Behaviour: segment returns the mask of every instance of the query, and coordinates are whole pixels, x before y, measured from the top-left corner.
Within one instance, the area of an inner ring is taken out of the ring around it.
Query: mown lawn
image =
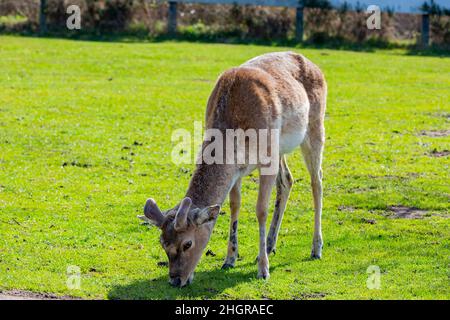
[[[318,262],[309,259],[313,222],[309,178],[299,152],[291,155],[288,162],[296,180],[282,226],[276,255],[270,257],[272,278],[267,282],[256,279],[257,225],[254,210],[257,186],[255,176],[245,179],[239,238],[241,258],[234,270],[219,270],[226,253],[229,212],[227,202],[208,246],[216,256],[204,256],[197,270],[194,285],[181,289],[171,288],[167,281],[167,267],[157,265],[167,259],[158,242],[159,231],[142,225],[137,218],[147,197],[154,197],[165,210],[183,198],[194,165],[175,166],[169,157],[176,142],[171,142],[172,131],[179,128],[193,130],[193,120],[202,121],[207,98],[218,75],[224,70],[262,53],[289,49],[275,47],[165,42],[153,43],[88,42],[0,36],[0,290],[19,289],[91,298],[130,298],[163,299],[169,298],[288,299],[449,299],[450,228],[449,211],[449,162],[450,139],[448,132],[450,121],[450,58],[409,56],[402,51],[357,52],[308,49],[297,49],[321,67],[326,75],[329,87],[329,99],[326,122],[327,138],[324,165],[324,258]],[[390,206],[402,206],[421,209],[422,219],[395,218]],[[382,288],[370,291],[366,284],[369,266],[380,266]],[[81,268],[81,289],[70,289],[66,286],[68,265]],[[436,136],[429,136],[429,130],[440,130]]]

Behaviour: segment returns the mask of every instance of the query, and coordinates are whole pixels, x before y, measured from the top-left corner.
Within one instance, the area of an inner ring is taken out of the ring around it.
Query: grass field
[[[297,49],[321,67],[326,75],[329,87],[324,164],[323,260],[309,260],[313,221],[309,179],[299,151],[289,156],[288,162],[296,180],[281,229],[277,253],[271,257],[271,278],[268,282],[256,279],[257,225],[254,211],[257,187],[256,176],[245,179],[239,238],[241,260],[233,270],[219,270],[227,251],[229,210],[226,202],[208,248],[217,255],[202,257],[193,285],[182,289],[171,288],[167,281],[167,268],[157,263],[167,259],[158,242],[159,232],[141,224],[137,218],[147,197],[154,197],[163,209],[174,206],[184,195],[194,165],[175,166],[171,161],[171,132],[179,127],[193,131],[193,120],[202,121],[208,96],[218,75],[224,70],[262,53],[290,49],[275,47],[168,42],[151,43],[89,42],[0,36],[0,290],[19,289],[90,298],[130,298],[163,299],[169,298],[288,299],[450,299],[449,271],[450,255],[449,184],[450,58],[409,56],[403,51],[358,52],[308,49]],[[381,273],[381,288],[373,291],[366,287],[370,265],[379,266]],[[81,288],[67,288],[67,268],[72,265],[81,268]],[[419,210],[420,219],[396,218],[391,206],[402,206]]]

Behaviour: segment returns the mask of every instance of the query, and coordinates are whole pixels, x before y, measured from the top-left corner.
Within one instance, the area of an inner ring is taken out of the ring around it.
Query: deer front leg
[[[227,256],[223,265],[222,268],[223,269],[233,268],[238,257],[238,244],[237,237],[238,217],[240,208],[241,200],[241,178],[239,178],[231,190],[229,195],[230,201],[230,209],[231,213],[230,226],[230,232],[229,236]]]
[[[266,242],[266,224],[268,213],[268,208],[270,197],[271,191],[276,179],[276,175],[263,175],[262,176],[260,172],[258,200],[257,201],[256,212],[259,225],[259,245],[258,266],[258,278],[268,279],[270,277],[269,270],[269,262],[267,253]]]
[[[288,167],[284,156],[282,156],[279,167],[278,175],[276,181],[276,187],[277,191],[275,207],[273,216],[267,239],[267,253],[269,254],[273,252],[275,253],[277,240],[278,235],[281,224],[286,206],[287,202],[293,183],[293,179]]]

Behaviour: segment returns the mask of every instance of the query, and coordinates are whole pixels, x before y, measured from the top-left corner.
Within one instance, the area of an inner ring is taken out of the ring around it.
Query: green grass
[[[9,15],[5,16],[0,16],[0,26],[14,26],[12,25],[23,23],[27,21],[27,18],[23,16],[19,15]]]
[[[289,155],[288,162],[296,180],[280,233],[277,254],[270,257],[271,279],[267,282],[256,279],[257,225],[254,211],[257,188],[255,179],[245,179],[239,238],[241,259],[234,270],[219,270],[226,253],[229,215],[228,204],[223,205],[227,215],[220,217],[208,246],[217,256],[204,256],[198,267],[193,285],[183,289],[170,288],[167,282],[167,268],[158,266],[166,257],[158,242],[159,231],[142,226],[137,218],[147,197],[154,197],[164,210],[175,205],[184,195],[194,165],[175,166],[170,160],[172,131],[180,127],[193,131],[193,120],[202,121],[208,96],[218,75],[224,70],[262,53],[288,49],[259,46],[181,43],[177,42],[148,43],[92,42],[0,36],[0,289],[19,289],[91,298],[129,298],[332,299],[449,299],[450,228],[449,215],[449,157],[430,157],[431,151],[450,150],[450,138],[421,136],[420,130],[448,130],[450,109],[450,60],[446,58],[411,56],[400,50],[368,53],[310,49],[298,50],[320,66],[326,74],[329,88],[324,165],[323,259],[315,262],[309,259],[313,223],[312,204],[308,176],[299,152]],[[424,219],[393,219],[387,210],[392,204],[416,207],[429,212]],[[366,287],[367,267],[377,265],[381,270],[381,290],[370,290]],[[66,285],[68,265],[81,267],[81,289],[71,291]],[[367,219],[375,219],[375,224],[366,223]]]

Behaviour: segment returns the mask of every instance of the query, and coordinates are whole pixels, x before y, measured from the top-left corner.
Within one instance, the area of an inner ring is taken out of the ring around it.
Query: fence
[[[250,5],[270,6],[281,7],[287,7],[296,8],[296,38],[299,42],[303,40],[303,20],[304,0],[175,0],[169,1],[168,24],[168,30],[169,34],[175,34],[177,27],[177,3],[190,3],[213,4],[225,4]]]
[[[175,34],[177,27],[177,3],[191,3],[214,4],[227,4],[250,5],[273,6],[296,8],[296,40],[300,42],[303,41],[303,34],[304,28],[303,24],[304,8],[308,5],[314,4],[314,1],[302,0],[169,0],[168,25],[168,30],[169,34]],[[370,0],[371,4],[377,5],[393,12],[420,13],[420,8],[423,2],[419,4],[417,0],[408,0],[408,3],[400,1],[396,1],[376,0]],[[426,13],[422,13],[422,43],[425,47],[429,44],[430,22],[429,15]],[[338,7],[344,3],[349,4],[356,1],[347,1],[331,0],[330,2],[334,7]],[[364,4],[358,0],[354,5],[362,8]],[[441,3],[449,0],[440,0]]]
[[[303,20],[304,16],[304,8],[313,6],[321,1],[309,0],[168,0],[169,5],[168,16],[168,33],[174,35],[177,30],[177,3],[196,3],[212,5],[217,4],[250,5],[283,7],[296,8],[295,36],[297,41],[301,42],[303,40],[304,26]],[[379,6],[381,9],[393,12],[413,13],[422,15],[422,44],[426,47],[429,43],[430,23],[429,14],[421,9],[425,0],[369,0],[370,4]],[[361,0],[329,0],[329,4],[338,9],[341,5],[348,5],[356,10],[364,10],[369,6]],[[46,33],[46,17],[45,13],[47,4],[47,0],[40,0],[40,33]],[[450,5],[450,0],[434,0],[434,3],[440,5]]]

